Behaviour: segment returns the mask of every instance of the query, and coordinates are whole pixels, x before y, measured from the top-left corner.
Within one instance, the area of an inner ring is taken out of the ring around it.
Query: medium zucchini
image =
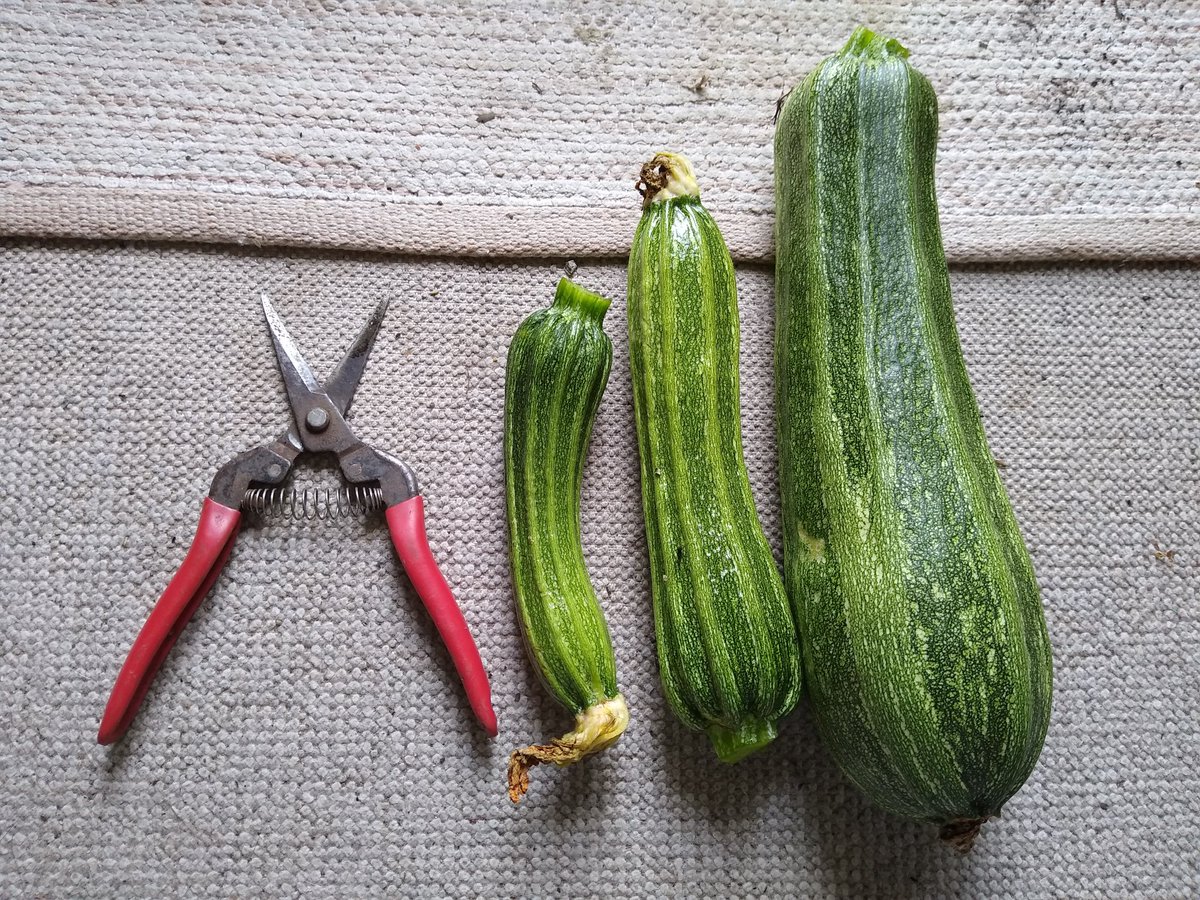
[[[611,302],[581,288],[565,278],[559,282],[553,305],[529,316],[519,327],[509,347],[506,371],[504,445],[509,542],[517,609],[527,651],[549,693],[576,716],[575,728],[563,737],[512,752],[508,769],[509,797],[517,803],[528,789],[530,768],[542,763],[568,766],[615,743],[628,725],[628,710],[616,684],[615,661],[607,626],[585,566],[581,542],[580,499],[583,466],[594,420],[611,368],[612,344],[601,325]]]
[[[644,210],[634,238],[628,269],[628,311],[634,404],[660,675],[669,705],[686,725],[706,731],[720,759],[733,763],[774,739],[777,721],[793,709],[801,690],[800,648],[782,581],[759,522],[743,457],[740,426],[739,369],[739,327],[735,279],[730,255],[717,225],[701,203],[692,167],[684,157],[662,152],[643,167],[639,187],[644,197]]]
[[[956,330],[934,190],[937,104],[931,84],[907,62],[907,51],[896,42],[860,28],[841,51],[823,62],[784,102],[775,142],[777,213],[777,400],[786,584],[797,614],[813,714],[822,737],[846,774],[877,804],[900,815],[941,825],[943,838],[963,850],[1029,776],[1041,751],[1051,708],[1051,652],[1033,568],[985,438]]]

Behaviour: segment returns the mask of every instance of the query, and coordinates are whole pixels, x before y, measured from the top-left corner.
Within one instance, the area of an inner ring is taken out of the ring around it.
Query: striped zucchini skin
[[[719,228],[700,202],[690,166],[684,158],[662,153],[643,168],[642,182],[647,202],[633,242],[628,271],[628,311],[634,404],[660,674],[667,701],[684,724],[707,732],[720,759],[734,762],[773,740],[777,721],[793,709],[801,689],[799,645],[782,581],[758,519],[743,456],[740,427],[738,312],[733,264]]]
[[[575,730],[545,745],[536,745],[513,752],[509,768],[509,793],[515,803],[528,789],[528,769],[540,763],[571,764],[614,743],[628,724],[628,712],[617,686],[615,660],[607,625],[585,566],[581,541],[580,500],[584,462],[597,410],[609,377],[613,345],[601,326],[610,302],[562,278],[552,306],[531,315],[520,325],[510,344],[506,369],[504,444],[508,531],[516,606],[527,651],[548,691],[577,718]]]
[[[785,100],[775,140],[777,212],[777,400],[786,582],[802,636],[807,683],[819,732],[844,771],[876,804],[904,816],[943,825],[943,838],[967,850],[979,829],[1025,782],[1040,755],[1051,709],[1051,651],[1032,565],[985,438],[957,336],[934,189],[937,110],[935,93],[899,44],[860,28],[843,50],[826,60]]]

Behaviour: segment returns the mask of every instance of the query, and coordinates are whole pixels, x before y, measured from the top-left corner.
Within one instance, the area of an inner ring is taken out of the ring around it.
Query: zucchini
[[[565,278],[559,281],[553,305],[528,316],[511,340],[506,365],[504,444],[507,519],[516,606],[527,652],[548,691],[576,717],[574,730],[546,744],[529,746],[511,753],[507,774],[509,797],[517,803],[529,788],[529,769],[544,762],[568,766],[615,743],[628,725],[627,705],[617,688],[614,655],[605,619],[586,570],[581,543],[580,502],[583,465],[594,421],[611,369],[612,344],[601,325],[611,302],[581,288]]]
[[[735,762],[775,738],[777,721],[793,709],[802,688],[799,644],[780,575],[758,519],[743,456],[740,426],[738,313],[733,262],[718,227],[701,202],[692,167],[684,157],[662,152],[642,168],[639,186],[645,205],[633,242],[628,269],[628,312],[634,405],[660,676],[669,706],[687,726],[706,731],[721,761]]]
[[[801,634],[807,683],[818,731],[847,776],[879,806],[906,817],[941,825],[943,839],[966,852],[984,823],[1023,785],[1038,759],[1049,721],[1052,681],[1051,651],[1033,568],[985,437],[957,335],[934,189],[937,101],[930,83],[907,62],[908,52],[895,41],[859,28],[841,51],[821,63],[782,105],[775,137],[777,272],[776,376],[785,577]]]

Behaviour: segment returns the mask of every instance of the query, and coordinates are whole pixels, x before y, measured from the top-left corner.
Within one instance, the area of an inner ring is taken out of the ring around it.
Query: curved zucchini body
[[[641,170],[645,207],[633,243],[628,270],[628,310],[634,403],[660,674],[667,700],[678,717],[690,727],[706,730],[721,760],[733,762],[774,739],[777,721],[795,707],[801,688],[799,645],[782,581],[758,519],[743,458],[740,427],[739,328],[734,272],[730,256],[716,223],[701,204],[692,169],[683,157],[661,153]]]
[[[528,770],[539,763],[572,764],[615,743],[628,724],[628,711],[616,683],[615,660],[605,620],[586,570],[581,543],[580,498],[584,462],[597,409],[606,386],[612,359],[612,343],[601,327],[610,302],[562,278],[552,306],[531,315],[520,325],[509,347],[506,371],[504,444],[508,531],[516,604],[527,651],[548,691],[577,718],[575,730],[548,743],[513,751],[508,770],[510,799],[517,803],[528,788]]]
[[[1033,568],[985,438],[957,336],[934,190],[937,108],[935,93],[898,43],[859,28],[843,50],[826,60],[785,100],[776,130],[777,258],[777,399],[786,581],[803,642],[806,677],[818,730],[845,773],[877,804],[903,816],[939,824],[944,838],[964,850],[1030,775],[1042,748],[1051,706],[1051,652]]]

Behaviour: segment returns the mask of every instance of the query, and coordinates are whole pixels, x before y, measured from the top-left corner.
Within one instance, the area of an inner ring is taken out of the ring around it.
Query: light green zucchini
[[[956,332],[934,189],[937,101],[930,83],[907,62],[908,52],[896,42],[860,28],[841,51],[825,61],[785,100],[778,121],[775,144],[777,211],[777,402],[786,581],[803,641],[806,680],[818,730],[843,770],[875,803],[900,815],[941,825],[943,838],[963,850],[1029,777],[1042,747],[1051,707],[1051,650],[1031,562],[987,444]]]
[[[781,578],[759,522],[743,457],[740,426],[739,369],[739,326],[734,269],[718,226],[701,203],[692,167],[684,157],[662,152],[643,167],[639,187],[644,197],[644,210],[633,241],[628,270],[628,311],[634,404],[660,675],[668,704],[686,725],[706,731],[720,759],[733,763],[775,738],[777,721],[793,709],[801,690],[799,645]]]
[[[510,342],[506,370],[504,442],[508,532],[516,605],[527,652],[548,691],[576,717],[574,730],[548,743],[513,751],[508,768],[508,796],[517,803],[529,788],[529,769],[544,762],[568,766],[615,743],[628,725],[627,706],[617,687],[614,657],[606,622],[586,570],[581,543],[580,498],[584,462],[595,417],[611,368],[612,344],[601,325],[611,302],[581,288],[565,278],[559,282],[553,305],[526,318]]]

